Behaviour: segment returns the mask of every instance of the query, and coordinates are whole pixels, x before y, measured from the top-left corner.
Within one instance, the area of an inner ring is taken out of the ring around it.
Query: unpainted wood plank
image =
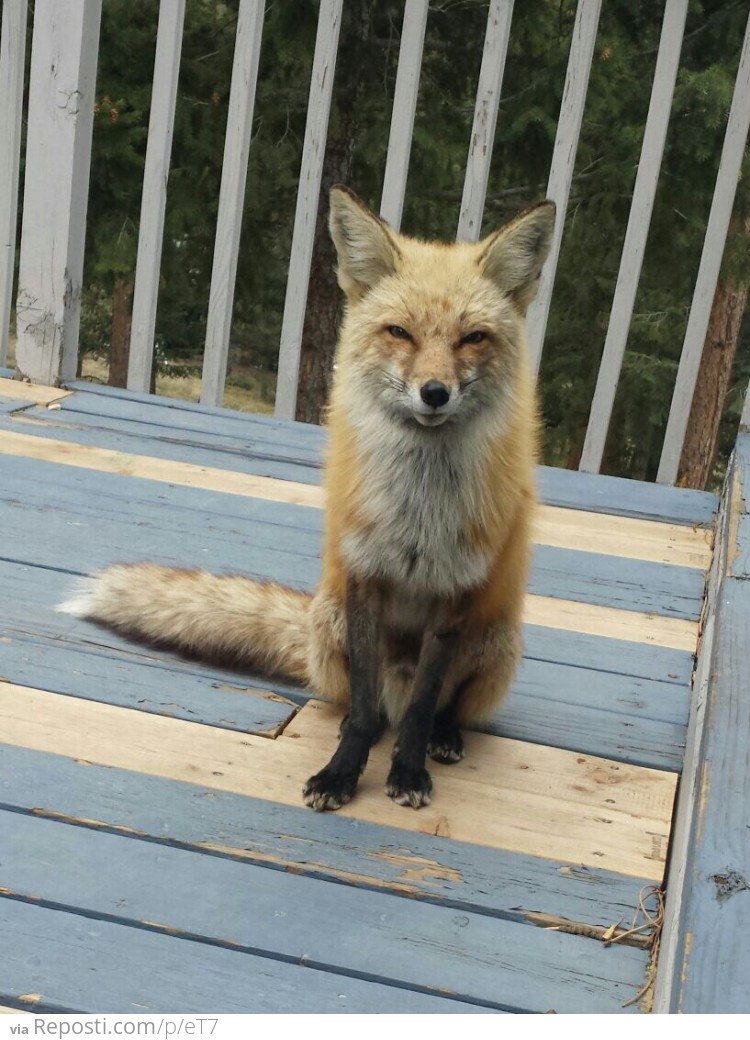
[[[308,485],[222,470],[214,470],[188,463],[164,460],[136,454],[129,455],[89,445],[76,445],[68,442],[41,438],[26,433],[6,432],[0,441],[0,453],[54,462],[63,465],[92,468],[98,471],[180,484],[186,486],[260,497],[273,501],[282,501],[298,505],[319,506],[322,499],[322,489]]]
[[[20,402],[34,404],[42,407],[46,407],[53,403],[61,401],[68,397],[72,396],[71,392],[60,388],[19,380],[0,378],[0,397]]]
[[[325,965],[327,971],[421,990],[437,996],[447,993],[458,999],[487,1006],[535,1011],[614,1010],[636,992],[648,962],[648,952],[625,946],[600,947],[583,937],[466,911],[459,915],[451,908],[217,857],[14,813],[3,813],[3,830],[10,850],[0,868],[0,882],[7,895],[73,908],[126,923],[158,922],[159,929],[171,934],[196,936],[309,966]]]
[[[379,216],[397,230],[400,230],[407,179],[422,60],[423,46],[430,0],[405,0],[404,11],[390,129]]]
[[[668,126],[689,0],[667,0],[648,111],[616,286],[606,336],[579,467],[583,471],[595,473],[600,469],[629,331],[654,202]]]
[[[480,235],[499,107],[502,83],[514,4],[511,0],[491,0],[490,4],[477,92],[469,151],[467,161],[457,235],[457,240],[476,242]]]
[[[2,6],[2,25],[0,33],[0,96],[3,100],[0,106],[0,141],[4,142],[0,154],[0,368],[6,364],[8,353],[8,341],[12,303],[12,290],[16,253],[18,190],[26,42],[27,0],[5,0]]]
[[[22,1002],[34,1012],[193,1014],[197,1015],[265,1013],[381,1013],[385,1010],[406,1013],[487,1013],[489,1009],[390,986],[277,960],[241,950],[195,942],[153,930],[83,917],[78,913],[0,898],[0,928],[6,940],[1,958],[0,999]]]
[[[718,279],[738,181],[744,156],[750,121],[750,17],[749,13],[725,135],[695,288],[677,374],[657,477],[659,483],[674,484],[676,479],[716,287]]]
[[[418,812],[406,812],[381,793],[391,755],[385,746],[375,749],[355,800],[340,811],[342,815],[572,863],[583,863],[658,881],[662,879],[676,778],[672,774],[619,764],[544,747],[477,734],[468,735],[468,760],[438,772],[434,804]],[[337,712],[330,706],[310,701],[276,741],[241,734],[7,684],[0,684],[0,716],[4,720],[3,739],[8,744],[67,756],[297,806],[301,783],[327,760],[335,743]]]
[[[617,920],[633,918],[643,881],[600,868],[569,865],[417,832],[363,822],[332,813],[316,814],[300,806],[283,806],[267,801],[46,753],[0,744],[0,798],[6,807],[38,817],[155,840],[163,844],[204,851],[309,876],[321,877],[490,915],[524,923],[537,911],[590,933],[599,934]]]
[[[223,399],[231,329],[247,170],[264,12],[263,0],[240,0],[230,91],[209,300],[201,388],[201,402],[211,405],[221,405]]]
[[[574,24],[568,63],[547,189],[547,197],[557,204],[557,216],[548,258],[542,270],[536,297],[528,311],[528,338],[531,361],[535,372],[539,370],[556,271],[565,222],[569,193],[573,175],[601,6],[601,0],[579,0]]]
[[[612,607],[598,606],[538,595],[528,595],[526,599],[524,618],[526,623],[567,630],[576,632],[668,647],[695,653],[699,629],[696,621],[665,617]]]
[[[707,571],[711,563],[713,534],[711,529],[699,527],[688,527],[675,524],[545,505],[538,508],[536,527],[536,541],[552,546],[576,549],[626,558],[658,562]]]
[[[149,391],[151,378],[168,175],[169,171],[186,0],[171,0],[173,2],[160,4],[148,133],[145,159],[132,309],[132,319],[127,382],[129,389]]]
[[[305,133],[280,341],[275,408],[275,415],[280,418],[292,419],[295,415],[302,335],[307,299],[324,159],[342,13],[343,0],[321,0],[319,10]]]
[[[16,310],[16,374],[50,386],[76,376],[80,307],[101,0],[40,0],[35,4],[29,81],[22,225]]]

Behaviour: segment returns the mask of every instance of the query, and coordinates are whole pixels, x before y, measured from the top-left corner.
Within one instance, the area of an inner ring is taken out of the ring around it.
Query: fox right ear
[[[535,296],[542,267],[550,249],[555,221],[555,204],[549,199],[519,214],[508,224],[479,244],[482,250],[479,260],[480,266],[485,274],[510,296],[523,314]]]
[[[391,232],[387,225],[370,211],[349,189],[342,185],[337,185],[331,188],[329,226],[338,257],[338,283],[349,298],[359,299],[383,277],[395,272],[399,251]]]

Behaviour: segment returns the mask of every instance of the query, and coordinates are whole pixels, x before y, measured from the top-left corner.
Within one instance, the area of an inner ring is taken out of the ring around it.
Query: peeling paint
[[[42,818],[93,829],[104,829],[126,835],[142,838],[148,836],[147,832],[123,825],[110,823],[84,817],[72,816],[52,810],[36,807],[31,809],[31,815]]]
[[[405,855],[384,851],[367,853],[370,857],[379,859],[401,869],[397,880],[404,882],[415,882],[419,884],[428,884],[437,885],[442,882],[463,883],[464,879],[460,871],[430,859],[411,855]]]
[[[738,893],[744,891],[750,891],[750,887],[747,882],[744,876],[735,871],[728,868],[724,871],[710,876],[710,880],[714,883],[716,890],[715,896],[718,902],[722,904]]]

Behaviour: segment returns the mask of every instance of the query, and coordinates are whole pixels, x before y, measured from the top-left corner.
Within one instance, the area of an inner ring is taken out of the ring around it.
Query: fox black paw
[[[350,774],[343,774],[326,767],[308,780],[303,789],[303,798],[306,805],[318,811],[336,810],[351,800],[356,788],[358,777]]]
[[[443,764],[453,764],[461,760],[465,753],[463,737],[458,726],[439,726],[435,725],[428,744],[427,753],[433,760]]]
[[[432,782],[429,772],[423,768],[409,768],[394,761],[391,767],[386,784],[387,794],[398,804],[411,807],[416,809],[430,804],[430,797],[432,790]]]

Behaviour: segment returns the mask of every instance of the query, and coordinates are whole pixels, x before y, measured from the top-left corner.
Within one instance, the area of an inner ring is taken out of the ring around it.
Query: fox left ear
[[[351,190],[342,185],[335,185],[330,192],[329,228],[336,249],[338,260],[337,274],[340,287],[350,298],[359,299],[383,277],[395,272],[399,251],[392,233],[386,223],[372,213]]]
[[[535,296],[542,267],[549,251],[554,227],[556,208],[554,202],[547,200],[521,213],[509,223],[480,243],[482,250],[478,263],[484,274],[493,281],[506,293],[510,295],[520,310],[524,313]]]

